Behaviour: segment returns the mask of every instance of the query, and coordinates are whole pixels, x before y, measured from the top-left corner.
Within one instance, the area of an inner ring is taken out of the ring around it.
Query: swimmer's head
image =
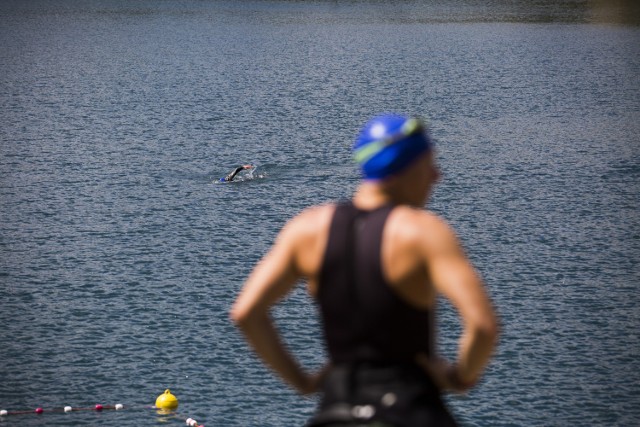
[[[421,155],[431,149],[432,144],[425,125],[422,121],[416,118],[395,114],[385,114],[373,118],[363,126],[353,146],[354,157],[361,169],[364,179],[378,180],[387,178],[402,171]]]

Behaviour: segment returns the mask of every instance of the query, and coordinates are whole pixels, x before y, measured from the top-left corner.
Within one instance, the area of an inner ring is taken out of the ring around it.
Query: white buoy
[[[119,403],[115,405],[115,410],[119,410],[123,409],[123,405]]]
[[[72,411],[72,407],[70,406],[65,406],[64,408],[64,412],[70,412]]]
[[[8,411],[6,410],[0,410],[0,416],[6,416],[8,415]]]

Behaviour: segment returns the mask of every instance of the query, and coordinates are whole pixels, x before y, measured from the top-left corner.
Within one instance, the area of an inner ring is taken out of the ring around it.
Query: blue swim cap
[[[425,126],[421,120],[414,118],[396,114],[385,114],[373,118],[363,127],[358,136],[353,147],[355,161],[360,165],[364,179],[383,179],[399,172],[408,166],[423,153],[429,150],[432,144]]]

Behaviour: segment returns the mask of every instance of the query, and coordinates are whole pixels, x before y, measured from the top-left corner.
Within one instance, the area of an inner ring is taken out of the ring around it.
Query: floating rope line
[[[34,410],[18,410],[16,411],[0,410],[0,417],[16,415],[24,415],[35,414],[39,415],[47,413],[65,413],[85,411],[95,411],[100,412],[104,410],[113,410],[134,409],[137,407],[129,406],[125,407],[122,403],[118,403],[114,405],[105,405],[99,404],[89,407],[78,407],[66,406],[62,408],[45,408],[39,407]],[[177,400],[167,389],[164,394],[160,396],[156,402],[156,406],[144,406],[141,408],[159,410],[166,414],[175,414],[174,409],[177,409]],[[200,424],[194,419],[189,417],[185,420],[187,425],[191,427],[205,427],[204,424]]]
[[[87,411],[95,411],[99,412],[105,410],[114,410],[135,409],[135,407],[127,406],[125,407],[123,404],[107,405],[98,404],[92,407],[76,407],[66,406],[63,408],[45,408],[39,407],[34,410],[15,410],[17,411],[0,410],[0,417],[19,415],[27,415],[34,414],[39,415],[49,413],[65,413]],[[205,427],[204,424],[199,424],[194,418],[186,418],[186,425],[193,427]],[[167,414],[171,414],[173,411],[167,411],[161,408],[154,406],[144,406],[143,409],[151,409],[163,411]]]
[[[14,411],[0,410],[0,416],[33,414],[54,413],[66,412],[64,413],[79,411],[91,411],[114,410],[120,410],[124,409],[124,405],[119,403],[115,405],[104,405],[98,404],[92,407],[76,407],[66,406],[63,408],[56,408],[46,409],[39,407],[34,410],[24,410]]]

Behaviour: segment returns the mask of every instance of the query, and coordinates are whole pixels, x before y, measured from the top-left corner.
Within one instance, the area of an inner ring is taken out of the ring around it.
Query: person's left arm
[[[266,365],[271,368],[287,383],[303,395],[314,392],[317,386],[315,377],[307,374],[286,348],[269,314],[270,308],[292,290],[301,275],[296,265],[296,249],[305,225],[299,216],[284,227],[270,251],[255,268],[245,283],[239,296],[231,309],[230,316],[243,333],[246,339]]]

